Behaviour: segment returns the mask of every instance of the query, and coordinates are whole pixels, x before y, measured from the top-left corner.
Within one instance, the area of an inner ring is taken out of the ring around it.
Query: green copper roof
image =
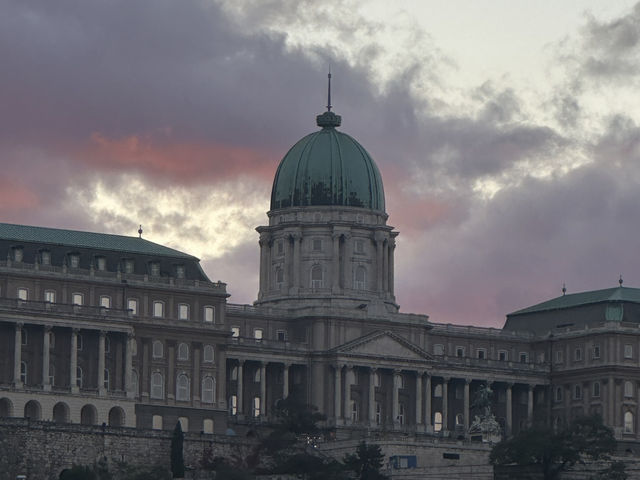
[[[564,295],[539,304],[507,314],[510,316],[545,311],[575,307],[590,304],[605,302],[623,302],[640,303],[640,289],[619,286],[619,287]]]
[[[19,242],[41,243],[81,248],[87,248],[159,256],[195,259],[195,257],[184,253],[149,241],[138,237],[132,237],[117,235],[88,232],[50,228],[19,225],[0,223],[0,239],[4,239]]]
[[[322,129],[306,136],[296,143],[283,158],[277,170],[273,186],[271,200],[271,209],[304,206],[345,206],[358,207],[381,211],[385,210],[384,192],[381,176],[375,163],[365,149],[352,137],[335,129],[341,122],[341,117],[329,111],[317,117],[317,123]]]

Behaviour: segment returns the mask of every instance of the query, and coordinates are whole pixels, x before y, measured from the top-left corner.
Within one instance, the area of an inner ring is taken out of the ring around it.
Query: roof
[[[18,242],[43,243],[47,244],[80,248],[86,248],[140,254],[197,260],[194,256],[163,246],[139,237],[133,237],[118,235],[61,229],[0,223],[0,239],[10,240]]]
[[[509,316],[568,308],[591,304],[606,302],[623,302],[640,303],[640,289],[620,286],[613,288],[568,294],[510,313],[506,316]]]
[[[384,192],[381,175],[375,163],[367,151],[352,137],[335,129],[340,123],[340,117],[331,112],[327,112],[317,117],[317,123],[322,129],[306,136],[297,142],[284,157],[278,167],[274,180],[271,199],[271,209],[306,206],[345,206],[365,208],[384,212],[385,208]]]

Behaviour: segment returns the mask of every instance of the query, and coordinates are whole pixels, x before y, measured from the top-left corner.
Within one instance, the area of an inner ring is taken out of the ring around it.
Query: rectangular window
[[[178,279],[182,279],[185,278],[185,269],[184,265],[177,265],[176,268],[176,276]]]
[[[460,358],[464,357],[465,353],[465,351],[464,347],[459,346],[457,347],[456,348],[456,355],[459,359]]]
[[[106,270],[106,258],[104,257],[97,257],[96,261],[96,265],[98,270],[102,271]]]
[[[478,349],[477,352],[477,358],[483,360],[486,358],[486,350],[484,349]]]
[[[80,306],[83,305],[83,294],[81,293],[73,293],[72,296],[72,304]]]
[[[237,395],[231,395],[229,403],[229,408],[231,416],[232,415],[236,415],[237,413],[237,403],[238,405],[237,399]]]
[[[577,400],[582,398],[582,389],[580,385],[575,385],[574,388],[574,399],[576,399]]]
[[[100,299],[100,307],[105,308],[111,308],[111,298],[108,296],[101,296]]]
[[[320,239],[313,239],[312,243],[312,247],[313,251],[322,251],[322,240]]]
[[[582,361],[582,348],[579,347],[575,349],[575,352],[574,357],[575,361]]]
[[[359,254],[363,254],[364,252],[364,241],[362,240],[355,240],[354,245],[354,247],[355,253]]]
[[[231,327],[231,333],[233,338],[238,338],[240,335],[240,327],[237,327],[233,326],[235,327]]]
[[[52,290],[45,290],[44,295],[44,301],[50,303],[55,303],[55,294],[56,292]]]
[[[205,306],[204,309],[204,321],[208,323],[214,323],[215,319],[215,308],[212,306]]]
[[[261,329],[254,329],[254,339],[255,339],[257,343],[261,342],[263,338],[263,330]]]
[[[505,350],[501,350],[498,352],[499,360],[500,361],[507,361],[508,359],[508,352]]]
[[[181,320],[188,320],[189,318],[189,306],[186,304],[179,304],[178,307],[178,319]]]
[[[560,387],[556,387],[555,394],[555,398],[556,402],[561,402],[563,399],[563,391],[562,387],[558,386]]]
[[[563,363],[563,351],[561,350],[557,350],[556,353],[556,363]]]
[[[287,341],[287,334],[286,330],[277,330],[276,335],[277,335],[277,339],[279,342],[283,342]]]
[[[520,352],[519,356],[520,360],[520,363],[527,363],[528,361],[528,354],[525,352]]]
[[[153,316],[159,318],[165,317],[164,316],[164,303],[161,301],[154,301],[153,304]]]
[[[25,288],[18,288],[17,291],[17,298],[22,301],[27,301],[28,297],[28,290]]]
[[[624,358],[627,359],[632,359],[633,357],[633,346],[630,344],[625,344],[624,347]]]
[[[157,262],[151,262],[149,267],[150,275],[155,276],[160,276],[160,264]]]
[[[132,274],[134,273],[134,269],[135,263],[134,265],[134,260],[130,259],[125,259],[124,262],[124,270],[126,274]]]
[[[137,315],[138,313],[138,303],[137,299],[128,299],[127,303],[127,307],[131,314],[132,315]]]
[[[78,268],[79,266],[80,258],[78,254],[72,254],[69,256],[70,266],[72,268]]]
[[[42,251],[41,254],[41,263],[44,265],[50,265],[51,263],[51,255],[49,251]]]
[[[22,262],[23,260],[23,250],[21,247],[17,247],[13,249],[13,257],[15,262]]]
[[[595,397],[600,397],[600,383],[598,382],[594,382],[592,386],[592,396]]]
[[[284,254],[284,244],[283,240],[278,240],[276,243],[276,251],[277,255],[281,255]]]
[[[592,354],[592,358],[595,359],[599,359],[600,357],[600,345],[596,344],[593,347]]]

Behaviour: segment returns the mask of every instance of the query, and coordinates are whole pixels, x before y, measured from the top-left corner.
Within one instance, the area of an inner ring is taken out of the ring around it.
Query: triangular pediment
[[[364,336],[333,349],[334,352],[340,355],[369,357],[374,356],[380,358],[398,359],[418,361],[430,360],[433,357],[424,350],[408,341],[402,337],[389,331],[378,331],[371,334]]]

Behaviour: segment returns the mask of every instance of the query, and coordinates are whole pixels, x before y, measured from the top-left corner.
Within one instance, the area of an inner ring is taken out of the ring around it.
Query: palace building
[[[260,255],[259,291],[253,306],[228,303],[227,284],[210,281],[195,257],[141,238],[0,223],[0,384],[0,417],[23,417],[50,422],[134,427],[140,429],[171,429],[180,420],[185,431],[207,434],[240,434],[267,420],[277,400],[295,394],[325,413],[338,438],[354,438],[369,432],[403,432],[417,436],[466,438],[478,409],[472,405],[477,391],[487,385],[493,390],[492,410],[505,435],[510,435],[537,421],[560,425],[583,413],[599,412],[621,441],[638,442],[640,362],[640,289],[619,287],[566,295],[511,313],[502,329],[432,323],[426,314],[401,313],[394,294],[394,261],[397,232],[388,224],[382,178],[372,157],[355,139],[338,130],[342,119],[330,110],[317,117],[318,130],[298,141],[285,155],[276,172],[266,224],[258,227]]]

